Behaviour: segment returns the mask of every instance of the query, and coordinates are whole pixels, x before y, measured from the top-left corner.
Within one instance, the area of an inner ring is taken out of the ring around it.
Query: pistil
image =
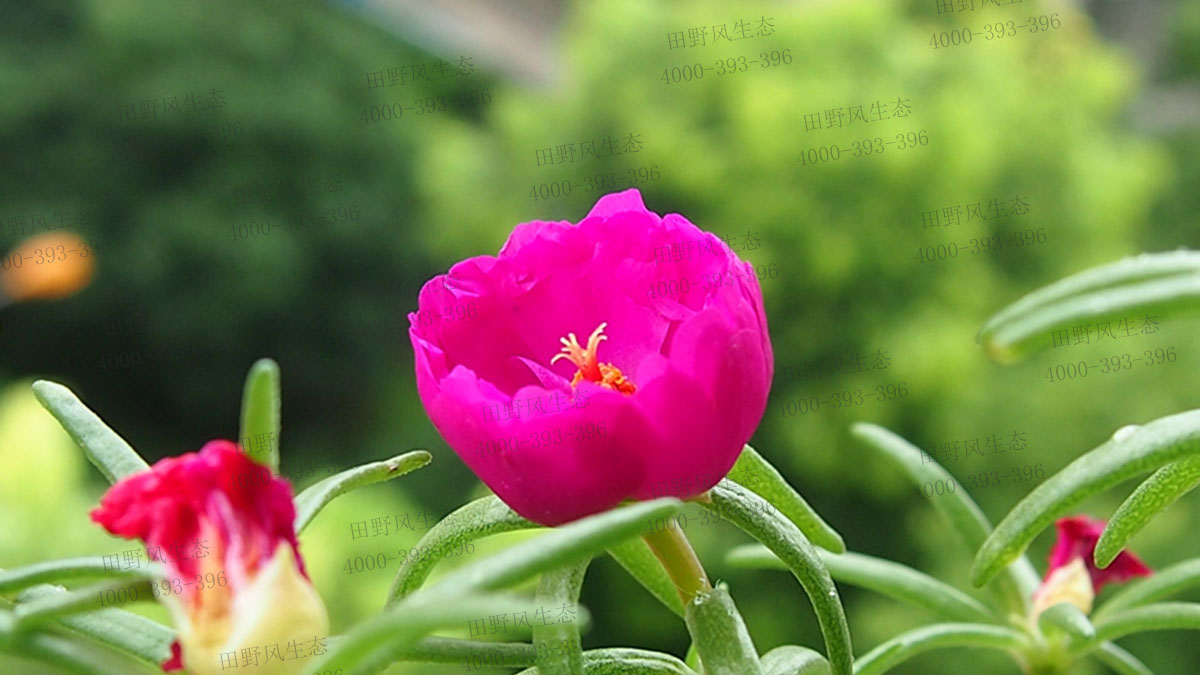
[[[581,347],[574,333],[569,333],[568,338],[559,338],[563,345],[562,352],[551,359],[551,365],[561,358],[566,358],[578,368],[571,382],[572,388],[584,379],[629,396],[636,392],[636,386],[622,374],[621,370],[610,363],[600,363],[597,356],[599,343],[609,338],[602,333],[608,324],[604,322],[599,325],[588,338],[587,347]]]

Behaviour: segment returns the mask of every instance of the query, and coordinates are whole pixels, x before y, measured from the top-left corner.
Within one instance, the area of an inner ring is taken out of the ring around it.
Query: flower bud
[[[91,517],[115,535],[141,539],[149,547],[151,559],[162,560],[169,574],[160,597],[173,616],[179,635],[170,660],[163,666],[167,671],[186,668],[195,675],[215,675],[235,664],[240,668],[249,666],[256,675],[288,675],[299,671],[309,662],[299,658],[298,644],[314,644],[302,653],[310,656],[327,636],[328,620],[324,605],[305,573],[293,525],[295,513],[289,484],[249,458],[231,441],[212,441],[198,452],[161,460],[147,471],[127,477],[111,487]],[[296,654],[284,659],[279,645],[290,645]],[[171,559],[156,556],[154,551],[171,551]]]

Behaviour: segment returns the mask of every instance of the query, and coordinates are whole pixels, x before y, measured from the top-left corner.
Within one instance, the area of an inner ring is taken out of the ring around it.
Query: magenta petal
[[[1059,519],[1056,523],[1058,537],[1049,557],[1049,566],[1046,577],[1062,566],[1069,564],[1074,558],[1079,557],[1083,559],[1091,577],[1094,591],[1098,593],[1108,583],[1120,583],[1135,577],[1148,576],[1152,574],[1152,570],[1133,554],[1123,550],[1106,569],[1101,570],[1097,568],[1094,562],[1094,551],[1105,526],[1105,521],[1094,519],[1081,515]]]
[[[635,418],[637,413],[611,392],[597,392],[587,399],[585,407],[529,420],[487,420],[485,407],[505,399],[492,388],[460,369],[442,381],[440,392],[429,398],[422,397],[435,426],[464,462],[503,500],[522,516],[543,524],[554,525],[611,508],[630,495],[644,471],[638,467],[644,461],[637,447],[625,434],[646,434],[645,423]],[[517,392],[516,400],[546,396],[546,390],[528,386]],[[603,434],[583,442],[575,441],[590,424],[592,429],[604,428]],[[484,452],[490,446],[515,442],[515,450]],[[542,443],[530,442],[545,437]]]
[[[236,569],[252,574],[271,557],[278,544],[290,545],[303,572],[303,564],[293,526],[295,514],[290,484],[247,457],[238,446],[229,441],[215,440],[207,443],[197,452],[159,460],[149,470],[129,476],[112,486],[102,498],[99,506],[91,512],[92,519],[116,536],[141,539],[148,547],[169,551],[194,547],[209,531],[220,535],[220,539],[206,542],[213,556],[226,558],[223,568],[233,576]],[[190,577],[200,570],[198,557],[180,557],[164,561],[173,574]]]
[[[607,217],[620,212],[647,212],[639,190],[634,187],[622,192],[609,194],[600,198],[587,215],[588,218],[595,217]]]
[[[170,647],[171,651],[170,657],[161,665],[164,672],[171,672],[183,670],[182,649],[178,639],[174,639]]]
[[[726,475],[739,455],[744,442],[730,441],[732,431],[724,427],[713,398],[706,391],[703,383],[675,368],[663,374],[635,393],[644,416],[654,421],[652,435],[637,439],[644,447],[644,456],[648,466],[633,497],[647,499],[668,495],[687,498],[705,491]]]
[[[479,256],[452,266],[449,284],[431,282],[421,290],[418,312],[410,315],[418,388],[426,412],[449,446],[503,500],[525,518],[551,526],[605,510],[626,500],[668,495],[691,497],[711,487],[729,471],[763,415],[774,366],[760,289],[751,266],[739,260],[719,239],[673,213],[663,217],[646,210],[637,189],[602,197],[580,224],[539,221],[517,225],[497,257]],[[550,363],[563,347],[560,340],[573,333],[582,346],[602,323],[605,327],[597,361],[619,370],[634,386],[622,392],[582,378],[572,387],[577,365],[565,360]]]

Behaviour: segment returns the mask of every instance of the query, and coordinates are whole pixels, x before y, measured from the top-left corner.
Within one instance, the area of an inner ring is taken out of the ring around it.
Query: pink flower
[[[1107,522],[1083,516],[1075,516],[1058,520],[1056,524],[1058,538],[1050,556],[1047,577],[1056,569],[1070,563],[1075,558],[1082,558],[1087,569],[1096,593],[1105,585],[1111,583],[1121,583],[1135,577],[1149,576],[1153,571],[1129,551],[1122,551],[1107,568],[1100,570],[1095,565],[1093,555],[1098,541]]]
[[[521,516],[550,526],[610,509],[625,500],[669,495],[685,498],[707,491],[729,471],[763,415],[774,366],[760,288],[751,264],[740,261],[714,234],[703,232],[677,213],[661,217],[645,208],[637,189],[602,197],[580,223],[536,221],[517,225],[498,255],[466,259],[424,285],[419,297],[419,312],[409,315],[419,394],[430,419],[452,449],[503,500]]]
[[[180,634],[164,670],[185,668],[197,675],[217,673],[229,666],[231,653],[248,660],[255,649],[255,661],[266,656],[261,650],[295,641],[309,644],[328,635],[327,614],[304,569],[293,525],[295,513],[289,484],[247,457],[230,441],[211,441],[198,452],[158,461],[150,470],[126,478],[110,488],[90,517],[114,535],[143,540],[152,559],[161,560],[169,573],[156,592],[171,611]],[[295,672],[290,661],[265,663],[254,671],[260,675]]]
[[[1093,599],[1104,586],[1110,583],[1122,583],[1132,578],[1151,575],[1153,571],[1129,551],[1122,551],[1107,568],[1101,570],[1096,567],[1093,556],[1098,541],[1106,523],[1086,516],[1075,516],[1057,520],[1058,538],[1051,552],[1046,577],[1034,596],[1034,615],[1058,602],[1072,602],[1085,613],[1090,612]]]

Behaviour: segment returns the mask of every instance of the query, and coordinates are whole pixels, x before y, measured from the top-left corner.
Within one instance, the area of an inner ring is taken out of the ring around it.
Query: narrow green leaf
[[[588,675],[697,675],[695,672],[674,656],[658,652],[629,648],[604,648],[583,652],[584,672]],[[519,675],[541,675],[535,667],[520,671]]]
[[[1121,505],[1107,523],[1094,551],[1094,560],[1100,569],[1106,568],[1119,554],[1133,536],[1145,527],[1147,523],[1183,495],[1200,485],[1200,455],[1177,461],[1160,468],[1141,484]]]
[[[804,647],[789,645],[783,645],[772,650],[762,656],[762,665],[767,675],[830,675],[830,667],[827,660],[820,653]]]
[[[120,609],[106,608],[98,611],[68,616],[60,616],[57,621],[70,630],[116,650],[134,657],[152,666],[159,666],[171,656],[170,646],[175,636],[175,630],[146,618]],[[67,593],[64,589],[44,584],[27,589],[21,596],[29,600]]]
[[[105,608],[141,601],[150,601],[154,599],[150,582],[145,580],[134,581],[122,580],[103,583],[57,593],[49,593],[28,589],[19,595],[14,613],[18,626],[23,630],[65,615],[98,611]],[[106,594],[111,591],[112,597]]]
[[[618,508],[557,527],[485,559],[454,570],[426,589],[427,593],[448,596],[499,590],[516,584],[545,571],[580,561],[603,551],[608,547],[645,531],[647,519],[673,515],[681,510],[683,503],[673,498],[662,498]]]
[[[489,616],[517,611],[536,612],[536,605],[530,599],[507,595],[493,595],[483,596],[462,594],[452,598],[425,593],[420,593],[404,600],[356,627],[343,636],[341,641],[329,645],[329,649],[311,668],[312,672],[335,671],[341,667],[344,675],[367,675],[380,672],[390,664],[410,653],[422,637],[439,628],[464,625],[471,621],[482,620]]]
[[[495,534],[542,527],[519,516],[498,498],[491,495],[473,501],[452,512],[432,527],[418,542],[417,547],[420,551],[430,553],[408,558],[398,571],[389,593],[387,606],[409,595],[421,587],[438,561],[451,552],[466,553],[468,544],[473,551],[472,542],[480,538]]]
[[[869,589],[902,602],[925,609],[947,619],[965,621],[993,621],[997,618],[988,607],[961,591],[917,570],[895,562],[851,552],[840,554],[818,551],[819,556],[835,581]],[[737,566],[787,570],[786,564],[765,547],[757,543],[732,549],[727,556],[727,562]]]
[[[952,623],[926,626],[902,634],[883,643],[856,661],[854,675],[878,675],[920,654],[937,649],[961,647],[986,648],[1010,651],[1022,651],[1028,648],[1028,638],[1012,628],[992,625]]]
[[[769,549],[761,544],[749,544],[732,548],[726,555],[726,562],[735,567],[753,569],[763,569],[789,571],[788,565],[784,562]],[[830,570],[831,576],[837,581]]]
[[[15,592],[31,586],[48,583],[60,583],[64,581],[91,578],[106,578],[139,579],[156,577],[155,573],[144,570],[106,569],[103,556],[88,556],[37,563],[19,568],[0,571],[0,595]]]
[[[1080,609],[1072,604],[1064,602],[1049,607],[1038,615],[1038,627],[1045,634],[1057,633],[1067,636],[1073,640],[1088,641],[1095,639],[1095,630],[1088,618]]]
[[[426,637],[401,656],[402,661],[437,663],[453,663],[462,662],[474,668],[480,668],[489,663],[500,663],[507,667],[523,667],[532,666],[535,662],[535,648],[526,643],[488,642],[439,637]]]
[[[972,569],[972,582],[977,586],[986,583],[1010,562],[1018,558],[1032,540],[1059,516],[1064,514],[1088,497],[1123,481],[1184,457],[1200,454],[1200,409],[1156,419],[1140,428],[1131,426],[1118,430],[1110,440],[1078,458],[1058,473],[1039,485],[1010,511],[980,548]]]
[[[996,326],[1010,322],[1014,317],[1029,313],[1033,309],[1086,293],[1128,283],[1196,273],[1200,273],[1200,254],[1187,250],[1148,254],[1142,254],[1091,268],[1062,279],[1028,294],[999,312],[987,321],[980,332],[986,334],[994,332]]]
[[[1155,675],[1152,671],[1133,655],[1111,642],[1102,642],[1092,655],[1098,660],[1108,666],[1119,675]]]
[[[1186,603],[1179,602],[1153,604],[1129,609],[1108,615],[1095,622],[1096,640],[1111,640],[1135,633],[1164,630],[1200,630],[1200,603]]]
[[[926,460],[919,449],[898,435],[880,426],[866,423],[852,425],[851,434],[879,452],[897,468],[906,473],[932,505],[947,521],[972,553],[978,550],[991,532],[991,524],[978,506],[948,472],[932,459]],[[1039,578],[1029,561],[1018,553],[1014,558],[1016,564],[1008,568],[989,589],[992,594],[1009,611],[1025,615],[1029,600],[1039,584]],[[947,492],[952,484],[957,487],[952,492],[937,496],[935,488],[939,481]],[[922,489],[926,484],[930,486],[928,490]]]
[[[280,386],[280,371],[277,363],[271,359],[265,358],[254,362],[245,381],[242,402],[239,440],[253,446],[243,448],[244,452],[254,460],[269,467],[273,474],[278,474],[280,462],[279,447],[281,397]]]
[[[56,666],[77,675],[161,675],[162,669],[118,654],[97,646],[89,645],[55,632],[45,632],[37,631],[23,636],[17,644],[18,652]]]
[[[809,597],[821,628],[829,660],[835,675],[848,675],[852,672],[853,654],[849,629],[841,601],[830,574],[818,557],[816,550],[794,523],[777,511],[765,500],[736,483],[724,480],[709,492],[712,503],[703,505],[726,518],[766,546],[786,563]]]
[[[40,380],[33,383],[32,387],[37,399],[58,421],[89,459],[111,483],[136,473],[150,469],[149,465],[134,451],[132,447],[85,405],[65,386],[47,380]]]
[[[1127,313],[1166,315],[1194,310],[1200,307],[1200,256],[1190,251],[1146,254],[1087,270],[1027,295],[989,319],[980,331],[978,339],[995,360],[1012,362],[1036,349],[1050,345],[1049,335],[1056,330],[1065,330],[1083,321],[1093,322],[1120,319]]]
[[[661,564],[651,551],[645,541],[639,538],[633,538],[608,548],[608,553],[637,581],[665,606],[677,615],[682,618],[684,613],[682,603],[672,581],[663,568]]]
[[[546,675],[583,675],[581,638],[578,621],[573,622],[541,624],[532,627],[532,636],[536,654],[536,666]],[[546,572],[541,577],[535,597],[538,607],[557,608],[564,605],[574,606],[578,604],[580,591],[586,570],[590,562],[590,558],[575,564]]]
[[[295,528],[297,533],[302,532],[320,510],[338,496],[361,487],[397,478],[424,466],[430,462],[431,454],[424,450],[416,450],[382,461],[374,462],[349,469],[324,479],[309,487],[295,498],[296,511]]]
[[[685,607],[685,620],[704,667],[706,675],[765,675],[755,647],[742,618],[724,584],[718,584],[711,592],[698,594]]]
[[[549,570],[582,561],[625,539],[643,533],[647,519],[673,515],[683,507],[682,501],[667,498],[627,506],[576,521],[520,543],[500,553],[458,569],[448,574],[437,583],[407,597],[347,636],[335,660],[322,661],[320,669],[347,667],[346,675],[371,672],[393,661],[426,632],[435,628],[438,617],[461,616],[450,611],[465,606],[463,599],[484,592],[502,589]],[[474,611],[473,619],[500,613],[496,611]],[[585,611],[579,607],[579,622],[586,620]],[[437,608],[431,614],[427,607]]]
[[[813,544],[840,554],[846,550],[842,536],[824,521],[817,513],[786,480],[779,471],[747,443],[727,479],[743,486],[762,497],[775,506],[797,526]]]
[[[1200,586],[1200,558],[1194,558],[1155,572],[1152,576],[1133,580],[1103,603],[1093,615],[1093,621],[1097,621],[1115,611],[1155,601],[1186,589]]]

